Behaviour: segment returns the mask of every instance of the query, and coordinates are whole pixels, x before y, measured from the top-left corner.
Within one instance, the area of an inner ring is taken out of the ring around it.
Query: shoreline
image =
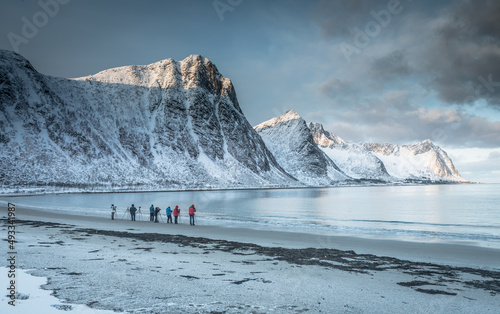
[[[498,268],[498,260],[500,260],[500,249],[464,244],[432,242],[420,242],[386,239],[373,239],[362,237],[339,235],[322,235],[310,233],[289,231],[263,230],[207,225],[190,226],[186,223],[175,224],[157,223],[152,223],[148,221],[131,221],[119,218],[112,220],[97,216],[88,216],[37,210],[20,207],[16,207],[16,219],[55,222],[85,228],[96,228],[100,230],[121,231],[137,229],[137,232],[171,234],[194,237],[204,237],[215,240],[225,240],[245,243],[249,242],[264,246],[281,246],[285,248],[333,248],[343,250],[352,250],[358,253],[389,256],[421,262],[425,262],[431,259],[435,261],[452,265],[475,265],[481,267]],[[1,213],[7,213],[6,206]]]
[[[229,188],[208,188],[194,189],[150,190],[121,190],[115,191],[111,190],[97,191],[71,191],[67,192],[63,191],[55,192],[29,193],[2,193],[0,190],[0,197],[14,197],[37,196],[47,195],[74,194],[102,194],[125,193],[157,193],[180,192],[199,192],[222,191],[270,190],[282,190],[307,189],[330,188],[359,187],[395,186],[421,186],[444,185],[476,184],[499,184],[497,183],[476,182],[468,181],[464,182],[454,181],[432,181],[419,183],[411,182],[396,182],[376,183],[372,182],[364,184],[343,184],[327,186],[297,186],[253,187]]]
[[[269,313],[336,312],[340,313],[367,312],[375,313],[398,312],[481,313],[497,310],[500,305],[500,269],[498,265],[500,250],[458,245],[443,245],[335,236],[320,236],[298,233],[204,226],[178,225],[145,221],[111,220],[98,217],[51,213],[16,207],[16,244],[18,251],[18,268],[32,275],[46,277],[48,282],[41,288],[51,291],[63,304],[82,304],[94,309],[132,313],[154,312],[159,313]],[[6,226],[6,208],[1,207],[2,226]],[[18,292],[24,293],[28,287],[19,282]]]

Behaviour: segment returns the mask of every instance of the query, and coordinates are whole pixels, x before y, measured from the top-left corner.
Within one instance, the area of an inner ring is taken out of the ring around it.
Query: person
[[[161,209],[161,208],[157,206],[155,209],[154,214],[154,219],[155,217],[154,221],[155,223],[159,223],[158,219],[158,215]]]
[[[113,204],[111,204],[111,219],[114,220],[114,217],[117,211],[117,207]]]
[[[180,210],[177,205],[176,206],[173,212],[174,214],[174,218],[175,224],[178,224],[178,217],[180,213]]]
[[[195,216],[196,209],[193,203],[190,208],[189,206],[190,225],[194,226],[195,224],[194,216]]]
[[[154,221],[155,209],[153,205],[153,203],[150,207],[150,221]]]
[[[166,208],[167,222],[168,223],[172,223],[172,211],[170,207],[169,206]]]
[[[133,203],[130,208],[131,219],[132,221],[136,221],[136,213],[137,209],[134,205]]]

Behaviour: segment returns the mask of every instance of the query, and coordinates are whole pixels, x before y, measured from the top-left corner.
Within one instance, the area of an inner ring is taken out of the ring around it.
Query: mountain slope
[[[370,143],[364,144],[364,147],[375,153],[384,163],[389,174],[394,177],[399,179],[414,180],[443,181],[460,182],[468,182],[459,173],[448,156],[446,152],[429,140],[426,140],[421,142],[410,145],[402,145]]]
[[[94,75],[76,79],[64,79],[45,76],[37,72],[26,59],[12,52],[0,50],[0,149],[0,163],[4,187],[14,186],[58,186],[85,189],[151,189],[299,185],[297,181],[283,171],[258,135],[249,124],[241,111],[231,81],[223,77],[209,60],[195,54],[179,62],[169,59],[145,66],[130,66],[107,70]]]
[[[317,146],[309,129],[305,121],[293,110],[289,110],[284,115],[271,119],[256,126],[254,128],[263,139],[266,144],[284,170],[299,180],[309,185],[330,185],[343,180],[349,179],[325,153]]]
[[[283,115],[269,120],[254,127],[261,136],[282,167],[289,173],[301,181],[311,185],[322,185],[337,184],[341,181],[353,182],[418,183],[449,182],[468,182],[460,176],[445,151],[428,140],[416,144],[399,146],[390,144],[362,143],[349,142],[325,130],[321,123],[306,123],[295,111],[289,110]]]
[[[315,142],[328,157],[346,174],[352,178],[358,179],[390,181],[392,179],[388,173],[383,162],[370,150],[359,144],[345,141],[339,137],[325,131],[322,125],[318,123],[309,123],[308,125]]]

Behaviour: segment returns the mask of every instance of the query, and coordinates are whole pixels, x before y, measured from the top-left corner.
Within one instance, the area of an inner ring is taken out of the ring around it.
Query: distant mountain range
[[[392,144],[362,143],[349,142],[324,130],[323,125],[316,123],[306,123],[294,110],[289,110],[282,116],[269,120],[254,127],[261,136],[268,147],[284,170],[301,181],[311,185],[328,185],[335,184],[341,181],[359,182],[366,181],[370,182],[415,183],[459,182],[466,182],[455,168],[453,163],[444,150],[427,140],[414,144],[401,146]]]
[[[1,192],[152,190],[269,187],[324,186],[370,182],[394,183],[421,182],[465,182],[444,151],[429,141],[406,146],[386,144],[367,144],[347,142],[324,130],[320,124],[307,124],[296,112],[291,111],[252,128],[241,110],[231,81],[221,75],[214,64],[199,55],[192,55],[179,62],[168,59],[145,66],[128,66],[107,70],[90,76],[73,79],[55,78],[38,73],[26,59],[13,52],[0,50],[0,172]]]

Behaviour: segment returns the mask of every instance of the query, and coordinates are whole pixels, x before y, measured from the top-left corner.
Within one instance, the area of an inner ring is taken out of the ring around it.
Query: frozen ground
[[[292,241],[292,234],[210,227],[196,227],[116,220],[112,221],[94,217],[81,217],[47,214],[37,216],[36,212],[18,209],[17,232],[18,267],[37,277],[19,283],[18,292],[31,295],[28,300],[18,300],[19,304],[40,300],[38,313],[47,313],[44,309],[77,313],[98,310],[133,313],[298,313],[302,312],[371,313],[393,312],[428,313],[496,313],[500,305],[500,270],[494,266],[498,258],[498,251],[478,249],[474,257],[456,260],[456,256],[449,257],[453,265],[438,263],[447,259],[433,250],[422,250],[413,261],[401,259],[396,245],[388,241],[371,242],[370,249],[333,238],[309,238],[300,234],[301,241]],[[46,295],[36,287],[45,282]],[[63,304],[72,307],[56,309],[52,304]],[[380,252],[381,254],[359,254],[358,247],[361,251]],[[357,252],[346,250],[346,246],[356,247]],[[390,252],[399,258],[382,256]],[[6,233],[5,220],[0,231]],[[15,313],[27,313],[16,307]],[[7,300],[3,297],[1,310]],[[387,245],[374,247],[374,243]],[[1,217],[7,212],[2,208]],[[404,252],[405,257],[412,252]]]
[[[73,314],[88,313],[100,313],[105,314],[114,312],[106,310],[100,310],[92,309],[85,305],[79,304],[72,304],[64,302],[52,295],[50,290],[45,290],[40,287],[48,283],[46,277],[39,277],[28,274],[28,270],[18,270],[16,273],[16,279],[18,283],[16,301],[14,302],[15,306],[9,305],[8,302],[12,300],[4,294],[1,294],[0,313],[32,313],[55,314],[60,314],[64,311],[68,311]],[[8,269],[4,267],[0,267],[0,274],[1,278],[7,278]]]

